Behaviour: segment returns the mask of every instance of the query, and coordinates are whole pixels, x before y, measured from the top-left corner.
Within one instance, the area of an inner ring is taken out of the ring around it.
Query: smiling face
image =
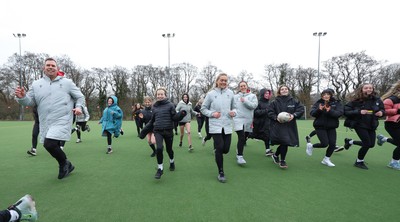
[[[288,87],[284,86],[282,86],[279,91],[281,96],[287,96],[289,94],[289,90]]]
[[[268,100],[270,99],[272,95],[271,92],[272,91],[267,90],[266,92],[265,90],[264,97],[267,101]]]
[[[107,101],[108,106],[111,106],[113,103],[113,99],[111,98],[110,97]]]
[[[56,61],[52,60],[48,60],[46,61],[45,62],[44,69],[43,69],[45,74],[52,80],[56,78],[57,76],[58,70],[60,69],[58,69]]]
[[[367,96],[372,94],[374,90],[373,87],[373,85],[371,84],[367,84],[363,86],[362,88],[362,92],[364,95],[368,95]]]
[[[248,87],[246,82],[240,82],[239,87],[240,92],[245,93],[247,92]]]
[[[224,75],[220,75],[218,78],[217,77],[216,84],[218,88],[225,89],[227,86],[228,78],[226,74],[222,74]]]
[[[332,96],[328,93],[324,93],[321,97],[324,101],[329,101],[331,97]]]
[[[144,102],[145,107],[150,107],[152,103],[152,101],[148,99],[145,99]]]
[[[188,95],[185,94],[185,96],[184,94],[182,98],[185,103],[188,103]]]
[[[156,91],[156,95],[157,101],[161,101],[165,99],[166,98],[165,91],[161,89],[159,89]]]

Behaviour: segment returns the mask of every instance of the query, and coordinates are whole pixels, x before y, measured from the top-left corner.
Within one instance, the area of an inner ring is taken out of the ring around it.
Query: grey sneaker
[[[224,183],[226,182],[226,177],[225,179],[224,173],[220,173],[217,178],[219,182]]]
[[[378,135],[377,136],[377,144],[380,146],[382,146],[385,141],[384,140],[385,137],[381,134],[380,134]]]

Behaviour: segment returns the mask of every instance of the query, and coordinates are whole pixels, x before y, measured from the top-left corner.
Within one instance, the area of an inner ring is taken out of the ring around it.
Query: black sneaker
[[[273,153],[272,149],[269,150],[265,152],[265,156],[268,156],[266,157],[274,155],[274,151]]]
[[[154,152],[149,156],[151,157],[155,157],[156,156],[156,152]]]
[[[170,169],[170,171],[174,171],[175,169],[175,165],[173,161],[172,163],[170,163],[169,171]]]
[[[69,175],[74,169],[75,168],[71,163],[70,161],[66,160],[66,162],[63,166],[59,168],[59,172],[58,179],[62,179]]]
[[[270,156],[272,157],[270,158],[272,158],[274,163],[277,164],[279,164],[280,160],[279,162],[279,157],[274,154]]]
[[[354,166],[359,168],[362,169],[368,170],[368,168],[365,164],[364,161],[360,162],[357,162],[357,160],[354,164]]]
[[[344,147],[347,151],[351,146],[350,141],[353,139],[345,138],[344,141],[345,145],[344,143]]]
[[[182,142],[180,142],[179,145],[179,147],[182,147]]]
[[[27,153],[28,154],[32,156],[36,156],[37,155],[35,150],[31,149],[32,150],[28,150]]]
[[[344,147],[342,146],[336,146],[335,150],[333,151],[336,152],[340,152],[344,150]]]
[[[311,138],[308,134],[305,138],[305,139],[307,143],[311,143]]]
[[[124,132],[121,128],[120,133],[122,135],[124,135]]]
[[[224,173],[220,173],[217,178],[219,182],[224,183],[226,182],[226,177],[225,179]]]
[[[111,154],[113,152],[112,148],[107,148],[107,150],[106,154]]]
[[[289,168],[288,167],[285,161],[283,160],[281,160],[279,164],[279,167],[283,169]]]
[[[156,174],[155,175],[155,179],[160,179],[163,174],[163,170],[162,170],[159,168],[158,167]]]
[[[85,129],[87,132],[90,132],[90,128],[88,124],[87,126],[86,124]]]

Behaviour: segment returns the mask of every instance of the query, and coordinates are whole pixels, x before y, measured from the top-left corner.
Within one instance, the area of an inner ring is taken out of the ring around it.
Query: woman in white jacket
[[[236,103],[237,114],[234,118],[234,129],[238,135],[237,150],[237,163],[240,165],[245,164],[246,162],[243,157],[244,146],[246,142],[246,139],[252,131],[251,125],[252,125],[254,110],[258,105],[258,101],[256,95],[250,92],[247,82],[241,81],[239,84],[239,90],[238,94],[236,94],[234,98]]]
[[[176,107],[176,111],[179,112],[183,110],[188,114],[179,122],[180,134],[180,140],[179,147],[182,147],[182,142],[185,130],[186,130],[187,136],[188,136],[189,152],[193,150],[192,144],[191,131],[190,122],[192,118],[192,116],[196,116],[197,112],[193,111],[192,104],[189,100],[189,95],[186,93],[182,95],[182,99],[178,104]]]
[[[227,88],[228,82],[228,77],[226,73],[222,73],[217,76],[216,83],[216,87],[209,92],[208,93],[203,104],[201,108],[201,113],[209,118],[209,132],[212,136],[214,141],[215,158],[218,169],[218,175],[217,179],[222,183],[226,182],[225,174],[223,167],[223,154],[227,154],[229,151],[231,142],[232,126],[232,119],[236,114],[236,110],[234,98],[234,94],[231,90]]]

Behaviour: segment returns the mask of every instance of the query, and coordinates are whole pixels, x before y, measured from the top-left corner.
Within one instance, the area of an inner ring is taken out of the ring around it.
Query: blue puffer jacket
[[[117,138],[119,136],[122,123],[123,113],[119,106],[117,104],[118,100],[116,96],[112,96],[107,99],[107,102],[109,98],[113,99],[113,104],[104,109],[102,117],[99,122],[102,124],[102,136],[106,136],[105,132],[106,130],[112,134]]]

